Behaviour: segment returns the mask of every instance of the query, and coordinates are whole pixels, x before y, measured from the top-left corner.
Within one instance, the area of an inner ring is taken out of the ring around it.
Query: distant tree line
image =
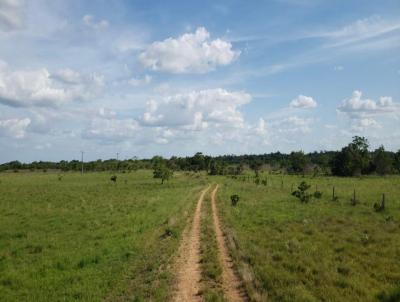
[[[386,151],[383,146],[373,151],[369,150],[369,144],[367,138],[356,136],[350,143],[339,151],[326,151],[314,152],[306,154],[302,151],[298,151],[287,154],[278,152],[258,155],[235,155],[211,156],[205,155],[200,152],[190,157],[178,157],[174,156],[168,159],[156,156],[151,159],[135,159],[121,160],[113,159],[84,162],[84,171],[110,171],[129,172],[141,169],[156,169],[155,176],[166,180],[169,176],[167,170],[178,171],[205,171],[211,175],[238,175],[249,169],[257,175],[262,171],[268,171],[274,173],[352,176],[374,174],[383,175],[400,173],[400,150],[396,152]],[[38,170],[81,171],[82,161],[72,160],[71,161],[49,162],[40,161],[29,163],[23,163],[16,161],[0,164],[0,171]]]

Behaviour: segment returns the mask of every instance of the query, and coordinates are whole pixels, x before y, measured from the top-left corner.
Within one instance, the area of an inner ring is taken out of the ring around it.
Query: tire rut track
[[[216,205],[216,194],[218,190],[218,184],[212,192],[211,199],[212,211],[215,233],[218,245],[219,255],[220,260],[223,271],[222,274],[222,285],[226,299],[231,302],[246,301],[245,296],[241,290],[242,286],[241,281],[235,273],[232,260],[225,242],[225,238],[222,231],[218,215],[218,211]]]
[[[177,267],[177,280],[176,289],[172,301],[178,302],[203,301],[199,294],[201,288],[200,251],[200,235],[201,213],[201,209],[205,194],[209,190],[210,186],[202,191],[197,203],[191,229],[187,229],[184,231],[181,245],[179,249],[179,254],[176,265]]]

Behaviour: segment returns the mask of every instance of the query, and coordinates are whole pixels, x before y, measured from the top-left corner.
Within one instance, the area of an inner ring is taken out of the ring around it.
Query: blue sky
[[[46,1],[0,0],[0,162],[10,161],[57,160],[78,158],[83,149],[87,160],[114,157],[118,151],[122,158],[181,155],[190,155],[198,151],[210,154],[253,153],[325,150],[335,150],[348,143],[354,135],[367,136],[373,149],[382,144],[389,150],[399,150],[400,144],[400,1],[330,1],[314,0],[221,1]]]

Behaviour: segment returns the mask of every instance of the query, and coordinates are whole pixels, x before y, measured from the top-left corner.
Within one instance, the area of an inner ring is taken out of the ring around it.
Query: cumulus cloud
[[[237,109],[241,106],[251,101],[251,95],[241,91],[232,92],[219,88],[191,92],[167,97],[160,101],[151,100],[147,103],[147,107],[146,111],[141,118],[141,124],[148,126],[180,126],[191,127],[195,129],[203,128],[207,127],[209,123],[228,125],[232,127],[241,127],[244,121],[241,112]]]
[[[0,66],[0,103],[15,107],[30,107],[34,106],[45,107],[56,107],[75,100],[84,100],[92,98],[99,90],[103,84],[103,77],[95,74],[87,76],[83,76],[76,72],[68,69],[57,72],[53,75],[45,68],[30,70],[11,70],[4,64]]]
[[[301,95],[294,99],[290,102],[290,107],[293,108],[313,108],[317,107],[317,103],[312,97]]]
[[[379,100],[377,101],[367,98],[363,99],[361,91],[355,90],[350,98],[343,100],[341,105],[338,107],[338,111],[349,115],[352,117],[356,117],[370,115],[376,115],[388,113],[395,113],[399,111],[399,105],[393,101],[392,97],[384,96],[379,98]]]
[[[109,27],[109,22],[106,20],[101,20],[97,22],[96,21],[94,16],[87,14],[82,19],[85,25],[93,29],[98,30],[104,29]]]
[[[173,73],[204,73],[213,70],[218,66],[223,65],[228,65],[240,55],[240,52],[233,50],[230,42],[219,39],[211,40],[209,32],[205,28],[201,27],[193,33],[186,33],[177,38],[169,38],[163,41],[157,41],[153,43],[143,52],[139,56],[139,62],[145,67],[154,70],[158,70]]]
[[[251,101],[251,95],[241,91],[228,91],[221,88],[188,92],[169,96],[167,96],[159,100],[148,100],[144,111],[138,118],[124,118],[116,113],[108,114],[102,110],[100,116],[92,119],[81,135],[86,139],[94,139],[106,143],[115,143],[128,142],[138,146],[149,146],[153,144],[185,144],[200,141],[204,144],[210,143],[223,146],[224,142],[240,143],[242,148],[255,144],[264,145],[268,143],[268,134],[266,122],[262,118],[254,125],[246,123],[239,108]]]
[[[24,4],[22,0],[0,0],[0,31],[9,31],[19,29],[23,27],[24,11]]]
[[[15,119],[10,119],[0,120],[0,136],[5,136],[20,139],[25,137],[27,127],[28,127],[31,122],[32,121],[28,118],[19,119],[17,118],[13,118]]]

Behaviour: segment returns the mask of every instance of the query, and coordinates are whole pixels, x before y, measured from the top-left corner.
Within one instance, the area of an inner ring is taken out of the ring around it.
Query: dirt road
[[[191,228],[184,231],[184,232],[177,262],[177,278],[176,291],[172,300],[178,302],[203,301],[199,295],[201,287],[200,282],[201,278],[200,263],[200,233],[201,211],[204,196],[209,189],[208,187],[203,190],[198,200]]]
[[[218,245],[219,255],[220,260],[223,271],[222,274],[223,286],[224,294],[227,300],[231,302],[245,301],[244,296],[240,289],[241,287],[241,283],[239,279],[234,272],[232,260],[230,256],[226,245],[225,240],[220,224],[217,207],[216,206],[216,194],[218,190],[218,184],[213,191],[211,196],[212,210],[213,219],[216,237]]]
[[[172,301],[179,302],[199,302],[203,301],[200,292],[202,288],[201,279],[201,267],[200,263],[201,255],[200,237],[201,239],[201,210],[204,198],[210,187],[208,187],[202,191],[197,203],[192,223],[184,230],[180,248],[179,247],[178,257],[175,265],[177,274],[175,290],[173,294]],[[220,265],[222,268],[222,286],[225,298],[231,302],[245,301],[245,297],[241,291],[241,283],[234,271],[232,260],[229,254],[219,220],[218,211],[216,205],[216,196],[218,189],[217,184],[211,194],[211,202],[213,221],[219,256]]]

